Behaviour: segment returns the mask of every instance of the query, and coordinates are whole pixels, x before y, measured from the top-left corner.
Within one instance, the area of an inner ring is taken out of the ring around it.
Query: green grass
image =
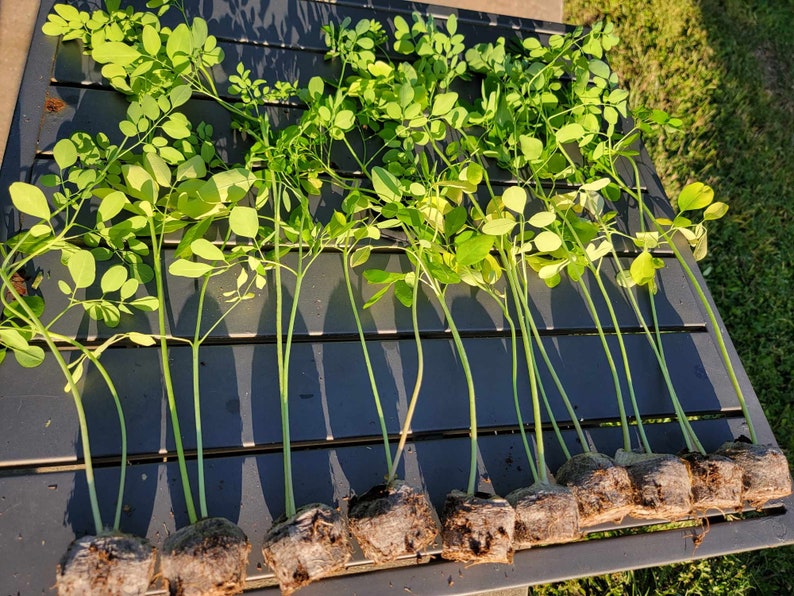
[[[633,104],[664,108],[685,120],[683,134],[661,135],[645,140],[669,196],[674,196],[686,183],[698,180],[713,185],[718,199],[730,203],[729,215],[710,229],[710,256],[702,265],[710,288],[778,440],[791,459],[794,449],[794,414],[790,398],[794,368],[794,66],[794,23],[789,2],[693,0],[632,2],[621,0],[566,0],[566,23],[589,23],[604,17],[615,22],[622,40],[609,59],[633,95]],[[587,579],[534,590],[536,594],[786,594],[794,592],[794,548],[789,547],[654,569]]]

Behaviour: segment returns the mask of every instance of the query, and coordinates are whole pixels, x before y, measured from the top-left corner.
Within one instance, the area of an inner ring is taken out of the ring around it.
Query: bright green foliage
[[[158,14],[150,12],[136,12],[129,8],[121,11],[118,1],[107,3],[107,11],[97,10],[89,13],[64,4],[56,4],[42,30],[47,34],[54,36],[62,35],[64,40],[80,39],[84,48],[98,64],[102,64],[102,75],[119,91],[140,98],[145,95],[160,96],[184,82],[190,82],[201,88],[206,83],[214,92],[214,86],[208,70],[223,61],[223,54],[214,36],[208,34],[207,23],[199,17],[189,24],[183,22],[172,29],[162,26],[159,19],[168,9],[170,2],[159,2]]]
[[[197,279],[201,285],[196,331],[193,340],[195,410],[200,411],[196,356],[205,337],[201,322],[203,298],[213,278],[224,275],[234,279],[234,288],[225,292],[228,307],[210,331],[238,304],[265,286],[268,271],[273,271],[287,512],[293,512],[288,405],[290,353],[302,281],[322,250],[332,245],[341,251],[351,304],[362,336],[348,269],[366,265],[383,234],[396,234],[412,269],[406,272],[367,268],[362,276],[377,289],[362,306],[369,308],[391,293],[414,314],[420,287],[439,302],[457,348],[469,392],[471,455],[469,491],[475,486],[477,429],[474,384],[465,351],[445,298],[448,286],[463,283],[495,297],[507,319],[517,311],[530,383],[540,479],[546,481],[540,415],[540,385],[534,351],[544,359],[578,431],[578,423],[537,333],[527,292],[534,274],[552,288],[567,278],[579,287],[589,304],[612,371],[625,437],[629,440],[618,375],[584,277],[593,278],[606,299],[620,347],[632,402],[634,398],[625,347],[600,274],[604,259],[617,261],[616,242],[630,240],[641,252],[617,275],[620,285],[656,288],[655,275],[664,262],[653,253],[683,235],[699,260],[708,251],[705,222],[725,216],[727,208],[706,184],[694,183],[681,190],[674,219],[655,219],[631,236],[617,229],[615,204],[629,194],[641,203],[641,190],[618,174],[617,163],[633,165],[640,135],[679,128],[684,122],[659,109],[629,108],[628,97],[604,56],[619,40],[611,22],[550,37],[545,45],[535,38],[470,45],[458,31],[454,14],[441,23],[430,17],[395,18],[393,37],[374,19],[323,26],[330,59],[340,67],[338,81],[312,77],[305,88],[283,81],[251,80],[251,70],[241,63],[228,78],[234,104],[218,96],[210,70],[224,58],[203,19],[188,19],[170,30],[159,23],[168,1],[150,0],[159,15],[119,10],[116,2],[89,14],[58,4],[44,32],[80,40],[110,83],[133,100],[119,128],[126,140],[116,147],[104,136],[76,135],[55,145],[54,159],[61,170],[52,202],[37,188],[20,183],[11,189],[15,208],[38,221],[9,244],[13,251],[31,256],[58,249],[69,276],[58,285],[72,303],[113,327],[124,312],[158,310],[165,379],[170,384],[164,321],[162,247],[167,234],[182,235],[167,274]],[[224,164],[214,152],[211,126],[193,124],[178,110],[195,93],[207,95],[226,108],[251,145],[243,164]],[[96,226],[81,233],[85,248],[60,235],[48,222],[78,199],[96,213]],[[298,99],[306,105],[297,123],[276,129],[271,123],[265,103]],[[322,222],[314,209],[316,197],[330,187],[344,194],[341,207]],[[350,177],[329,161],[336,152],[346,153],[359,169]],[[5,343],[29,362],[36,361],[27,344],[8,334]],[[463,80],[482,93],[471,103],[461,99],[454,85]],[[290,310],[282,299],[283,276],[295,277]],[[390,467],[389,445],[376,385],[369,370]],[[79,300],[76,291],[95,286],[98,279],[101,299]],[[490,180],[494,166],[503,169],[514,182],[501,186]],[[156,296],[135,297],[140,287],[154,280]],[[516,359],[516,325],[509,320]],[[201,514],[206,515],[201,471]],[[172,406],[175,435],[179,437],[177,416]],[[195,515],[186,489],[190,517]]]

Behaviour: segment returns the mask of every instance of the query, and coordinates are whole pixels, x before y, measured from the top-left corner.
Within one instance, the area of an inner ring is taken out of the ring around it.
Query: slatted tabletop
[[[54,362],[48,357],[39,369],[22,369],[9,357],[0,368],[0,593],[43,594],[54,585],[55,565],[71,540],[92,530],[76,415]],[[266,531],[284,509],[273,297],[265,291],[242,305],[212,333],[200,355],[209,512],[238,522],[253,544],[249,569],[251,594],[275,590],[258,548]],[[329,250],[318,259],[301,295],[290,384],[296,498],[298,503],[331,502],[345,511],[348,497],[382,481],[384,470],[378,423],[343,282],[341,254]],[[305,588],[304,594],[467,593],[658,564],[794,542],[792,499],[736,522],[713,516],[709,532],[696,548],[692,528],[627,535],[517,552],[513,564],[468,567],[440,560],[437,549],[388,569],[373,569],[358,553],[350,565],[351,573]],[[34,182],[55,168],[51,151],[56,141],[75,131],[113,131],[126,110],[127,100],[109,88],[76,43],[63,43],[40,32],[53,0],[43,1],[0,177],[4,234],[14,233],[19,223],[6,190],[14,180]],[[215,73],[223,94],[228,74],[240,60],[254,68],[253,77],[306,81],[312,76],[336,76],[331,64],[325,61],[321,25],[346,18],[377,18],[390,30],[392,17],[420,9],[443,19],[453,10],[399,2],[324,2],[284,0],[232,3],[217,0],[191,3],[190,13],[205,18],[227,56]],[[129,465],[122,529],[161,544],[165,536],[187,523],[162,383],[158,348],[110,348],[102,360],[119,388],[128,423]],[[478,390],[481,490],[503,494],[532,483],[513,410],[509,332],[496,302],[467,287],[450,288],[447,301],[461,329]],[[664,261],[657,304],[674,385],[707,451],[746,432],[746,425],[705,315],[680,265],[670,253],[660,252]],[[467,478],[468,418],[465,382],[441,309],[433,299],[422,296],[420,314],[427,372],[402,472],[407,481],[426,490],[437,509],[450,489],[464,487]],[[579,288],[566,281],[551,291],[537,279],[529,290],[541,335],[586,432],[601,452],[612,453],[623,444],[606,361]],[[389,432],[398,437],[417,369],[409,310],[382,300],[362,317],[383,399]],[[609,288],[628,347],[641,410],[654,451],[675,453],[685,447],[656,360],[621,288]],[[84,381],[83,392],[104,515],[111,514],[120,464],[114,404],[93,372]],[[514,33],[546,35],[564,30],[560,25],[459,11],[459,31],[470,41],[491,41]],[[193,335],[197,290],[191,279],[168,279],[168,331],[175,338]],[[228,114],[209,100],[192,99],[184,110],[192,119],[213,123],[220,153],[229,161],[242,157],[246,141],[230,131]],[[193,420],[189,349],[174,343],[171,354],[178,402],[182,420]],[[90,342],[107,338],[108,329],[74,313],[59,322],[58,331]],[[729,346],[761,443],[776,443],[733,348]],[[658,213],[668,213],[668,203],[646,155],[640,167],[646,197]],[[407,259],[394,249],[374,254],[370,266],[396,271],[409,271]],[[572,452],[579,451],[568,413],[556,400],[553,411]],[[156,316],[123,317],[119,330],[156,331]],[[39,289],[55,313],[64,297],[46,275]],[[231,280],[220,276],[210,287],[208,311],[216,310]],[[342,195],[331,189],[316,200],[318,217],[338,207]],[[299,118],[300,105],[271,106],[275,125]],[[566,460],[548,427],[548,465],[554,471]],[[195,436],[184,426],[191,474],[195,474]],[[639,216],[630,203],[620,219],[630,230]],[[352,281],[365,300],[375,291],[360,277]],[[641,308],[649,314],[648,297],[638,291]],[[35,264],[44,273],[54,264],[45,260]],[[337,167],[354,169],[354,164],[341,161]],[[596,305],[606,321],[606,304]],[[629,518],[620,527],[639,525]],[[526,379],[518,390],[528,395]],[[628,264],[631,247],[622,252]]]

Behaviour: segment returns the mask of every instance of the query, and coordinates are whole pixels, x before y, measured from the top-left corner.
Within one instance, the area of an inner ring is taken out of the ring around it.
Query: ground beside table
[[[0,407],[0,573],[8,593],[45,593],[54,583],[55,563],[72,539],[91,530],[76,419],[51,361],[31,372],[8,360],[0,369],[3,388]],[[203,353],[205,439],[209,510],[238,522],[253,543],[248,575],[254,593],[274,590],[258,547],[272,520],[284,512],[272,303],[265,293],[234,312]],[[362,492],[383,479],[379,440],[365,372],[356,359],[355,328],[344,302],[339,255],[327,252],[302,297],[295,355],[293,419],[301,423],[293,432],[297,501],[335,503],[344,510],[351,491]],[[705,538],[695,541],[692,528],[610,538],[518,552],[513,565],[464,566],[439,560],[435,548],[424,559],[376,571],[358,556],[349,573],[303,590],[306,595],[386,592],[423,594],[464,593],[526,585],[794,542],[791,499],[752,518],[729,522],[715,515]],[[35,181],[53,168],[52,146],[71,131],[112,129],[126,110],[126,100],[105,86],[96,67],[72,44],[62,44],[39,33],[51,3],[44,1],[19,97],[18,112],[0,175],[0,189],[17,180]],[[111,350],[103,360],[120,387],[129,425],[130,453],[123,530],[149,537],[156,545],[186,521],[170,429],[162,395],[157,349]],[[404,3],[336,3],[275,1],[231,14],[225,1],[196,3],[226,52],[225,73],[241,58],[267,80],[298,78],[301,82],[334,70],[324,60],[320,25],[346,17],[387,20],[412,8]],[[705,317],[680,267],[670,253],[659,253],[665,261],[659,310],[678,390],[708,451],[745,432],[746,426]],[[438,509],[447,491],[464,483],[464,455],[468,446],[465,389],[440,308],[426,299],[420,316],[430,371],[403,471],[408,482],[425,488]],[[448,295],[473,360],[481,394],[481,475],[501,494],[530,483],[512,408],[505,323],[497,308],[467,290],[455,289]],[[604,368],[591,360],[590,368],[566,370],[565,363],[599,348],[579,291],[564,284],[551,294],[539,281],[532,294],[544,341],[555,358],[587,431],[603,453],[621,446],[614,401],[596,398]],[[381,302],[364,319],[376,369],[389,401],[386,417],[391,433],[398,433],[416,367],[408,315]],[[673,413],[644,337],[627,335],[635,368],[645,381],[638,395],[643,415],[660,422],[648,426],[651,442],[658,451],[676,452],[683,446]],[[114,419],[113,404],[103,395],[98,378],[88,376],[84,390],[102,504],[112,504],[119,465],[118,436],[102,422]],[[466,39],[489,40],[519,32],[544,36],[563,29],[555,24],[456,11]],[[193,118],[214,122],[219,147],[230,159],[241,154],[245,142],[230,133],[228,116],[209,101],[194,98],[185,109]],[[192,282],[171,282],[171,334],[190,333]],[[775,442],[743,371],[739,372],[761,442]],[[642,169],[646,197],[663,213],[667,202],[646,156]],[[90,339],[105,338],[108,331],[83,319],[62,320],[63,330]],[[188,377],[176,379],[184,418],[193,418]],[[405,262],[395,253],[372,257],[385,269],[404,270]],[[632,329],[633,314],[613,287],[620,321]],[[122,330],[152,331],[154,318],[122,322]],[[8,234],[17,224],[4,189],[2,198]],[[550,439],[549,465],[556,470],[565,457]],[[189,367],[188,348],[173,348],[174,365]],[[57,302],[54,281],[45,279],[40,291]],[[292,106],[273,106],[274,118],[289,119]],[[331,193],[322,200],[329,210],[341,197]],[[442,19],[454,9],[433,7],[432,13]],[[568,416],[561,407],[555,414],[564,426]],[[569,445],[576,445],[572,430],[565,430]],[[220,300],[222,279],[211,294]],[[636,209],[622,215],[636,222]],[[628,520],[620,528],[642,524]]]

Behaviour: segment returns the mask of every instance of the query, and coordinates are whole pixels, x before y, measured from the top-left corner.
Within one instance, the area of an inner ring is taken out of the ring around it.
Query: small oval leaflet
[[[558,249],[562,246],[562,241],[556,233],[548,230],[544,230],[535,237],[534,241],[538,251],[547,253],[552,252]]]
[[[500,218],[485,222],[482,228],[483,233],[493,236],[501,236],[507,234],[512,231],[516,223],[514,220],[506,218]]]
[[[67,265],[68,269],[76,288],[86,288],[93,284],[96,277],[96,266],[94,257],[92,253],[86,250],[79,250],[70,256]]]
[[[210,261],[224,261],[225,259],[223,251],[205,238],[198,238],[191,243],[191,250],[193,254],[203,259]]]
[[[372,169],[372,177],[374,190],[380,198],[388,202],[398,201],[402,196],[402,190],[399,180],[387,170],[381,167],[377,166]]]
[[[200,277],[213,270],[213,267],[207,263],[201,262],[197,262],[184,259],[179,259],[171,264],[168,269],[170,274],[181,277],[196,278]],[[131,305],[138,307],[135,300]]]
[[[518,186],[513,186],[507,189],[506,189],[502,196],[502,201],[504,206],[517,213],[523,213],[525,207],[527,202],[527,194],[526,190]]]
[[[537,213],[529,218],[528,223],[534,227],[541,228],[547,227],[556,221],[556,214],[552,212],[548,211],[547,211]]]
[[[64,170],[70,167],[76,163],[78,157],[77,150],[73,142],[69,139],[60,139],[55,145],[53,149],[53,156],[60,169]]]
[[[123,265],[115,265],[106,271],[102,276],[100,284],[102,291],[105,293],[113,292],[119,290],[127,280],[128,275],[127,270]]]
[[[562,144],[576,141],[586,134],[584,129],[579,123],[572,123],[564,126],[556,132],[555,137],[558,143]]]
[[[682,212],[699,209],[706,207],[712,203],[714,196],[714,192],[712,188],[700,182],[696,182],[686,186],[681,192],[677,201],[679,212]]]
[[[258,214],[255,208],[237,205],[231,211],[229,217],[229,224],[232,232],[238,236],[246,238],[255,238],[258,232],[259,225]]]
[[[50,210],[45,196],[41,190],[35,186],[24,182],[15,182],[10,185],[9,190],[14,207],[19,211],[23,213],[44,219],[50,218]]]

